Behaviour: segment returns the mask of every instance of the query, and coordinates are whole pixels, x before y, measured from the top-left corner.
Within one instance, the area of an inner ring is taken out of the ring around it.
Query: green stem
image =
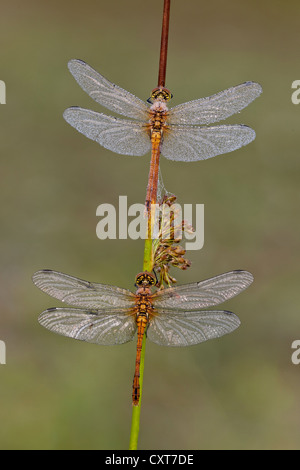
[[[145,349],[146,341],[146,337],[144,336],[143,340],[141,356],[140,369],[140,400],[138,405],[132,407],[132,420],[130,437],[129,450],[137,450],[138,446],[138,442],[140,422],[141,403],[142,397],[143,382],[144,368]]]
[[[146,239],[145,242],[144,255],[143,270],[146,271],[151,272],[153,268],[153,259],[152,255],[153,245],[153,241],[151,235],[152,231],[151,229],[150,238]]]

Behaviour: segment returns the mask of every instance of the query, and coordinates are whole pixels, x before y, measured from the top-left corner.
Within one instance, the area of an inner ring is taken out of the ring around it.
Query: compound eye
[[[143,280],[142,276],[138,276],[137,275],[135,284],[137,285],[141,285],[143,281]]]
[[[151,275],[148,276],[148,281],[150,285],[155,285],[156,283],[156,282],[155,278]]]
[[[168,101],[173,98],[173,97],[172,93],[168,90],[164,88],[163,91],[164,95],[164,99],[167,101]]]
[[[151,95],[151,99],[155,99],[158,98],[159,94],[160,94],[161,90],[160,88],[155,88],[154,90],[153,88]]]

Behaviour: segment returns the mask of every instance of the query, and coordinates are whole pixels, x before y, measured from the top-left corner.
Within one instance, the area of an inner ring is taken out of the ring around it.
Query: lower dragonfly
[[[67,304],[80,308],[49,308],[39,316],[40,324],[53,332],[79,340],[102,345],[122,344],[132,340],[137,331],[137,351],[132,396],[133,405],[138,406],[140,399],[140,363],[143,337],[146,332],[148,340],[163,346],[187,346],[197,344],[207,340],[220,337],[233,331],[240,326],[240,320],[235,314],[224,310],[200,310],[220,304],[242,292],[253,282],[253,275],[246,271],[236,270],[202,281],[157,291],[152,294],[152,289],[156,283],[155,277],[150,272],[142,272],[136,276],[135,283],[137,289],[135,294],[128,290],[113,286],[88,282],[62,273],[49,270],[40,270],[33,275],[33,282],[37,287],[51,296]]]

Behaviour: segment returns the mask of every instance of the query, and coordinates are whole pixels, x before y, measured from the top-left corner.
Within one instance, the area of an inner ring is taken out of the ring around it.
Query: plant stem
[[[170,0],[164,0],[163,18],[161,38],[160,63],[159,64],[158,87],[165,87],[166,73],[167,60],[168,38],[169,28],[170,6]]]
[[[137,450],[138,446],[138,442],[140,422],[140,418],[143,384],[144,366],[146,337],[146,333],[143,338],[140,365],[140,398],[138,406],[132,406],[132,417],[129,450]],[[164,87],[165,83],[167,56],[169,22],[170,6],[170,0],[164,0],[163,19],[162,25],[161,44],[159,68],[158,86]],[[147,239],[145,241],[143,267],[143,271],[151,272],[153,269],[153,242],[152,238],[154,221],[152,210],[146,207],[146,209],[148,216]],[[148,180],[148,187],[153,185],[153,181]],[[150,201],[154,204],[156,204],[156,195],[155,197],[155,201]]]
[[[131,432],[130,437],[129,450],[137,450],[138,446],[139,429],[140,423],[141,402],[142,398],[143,380],[144,366],[145,348],[146,340],[144,335],[141,355],[140,368],[140,400],[138,405],[132,407],[132,419]]]

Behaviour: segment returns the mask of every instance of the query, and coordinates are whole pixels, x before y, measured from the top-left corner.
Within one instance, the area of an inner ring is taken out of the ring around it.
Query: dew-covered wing
[[[66,303],[66,304],[89,309],[114,308],[118,308],[131,309],[134,305],[135,295],[128,290],[113,286],[94,283],[76,278],[62,273],[50,270],[42,270],[35,273],[32,278],[35,285],[44,292],[54,298]]]
[[[251,273],[241,270],[235,270],[206,280],[190,284],[169,288],[159,291],[152,296],[154,305],[157,310],[168,308],[177,311],[181,311],[194,310],[214,306],[222,303],[237,295],[247,288],[253,281],[253,277]]]
[[[122,344],[132,340],[136,331],[135,315],[129,315],[126,310],[118,309],[86,310],[69,308],[53,308],[45,311],[40,315],[38,320],[41,325],[49,330],[58,334],[79,340],[102,345],[109,345]]]
[[[151,144],[150,135],[146,124],[140,122],[117,118],[78,107],[73,107],[66,109],[63,115],[65,120],[78,131],[90,139],[95,141],[104,147],[114,152],[125,155],[139,156],[144,155],[151,149]]]
[[[129,92],[112,83],[83,61],[75,59],[68,62],[69,70],[83,90],[88,93],[90,97],[103,106],[116,113],[142,121],[149,121],[149,107],[141,100]]]
[[[181,104],[169,110],[169,120],[170,124],[179,124],[188,125],[192,124],[201,125],[206,125],[223,120],[234,114],[239,112],[248,105],[262,93],[262,87],[257,83],[249,81],[234,87],[232,87],[209,97],[202,98]]]
[[[224,125],[207,127],[195,126],[169,125],[163,136],[163,141],[161,149],[162,154],[168,159],[178,161],[192,162],[206,159],[233,151],[252,142],[255,138],[255,131],[250,127],[243,125]]]
[[[165,309],[157,315],[154,313],[151,317],[147,333],[147,338],[153,342],[163,346],[187,346],[196,344],[228,334],[232,332],[240,326],[240,319],[234,314],[227,311],[185,311],[175,312],[172,310]]]

